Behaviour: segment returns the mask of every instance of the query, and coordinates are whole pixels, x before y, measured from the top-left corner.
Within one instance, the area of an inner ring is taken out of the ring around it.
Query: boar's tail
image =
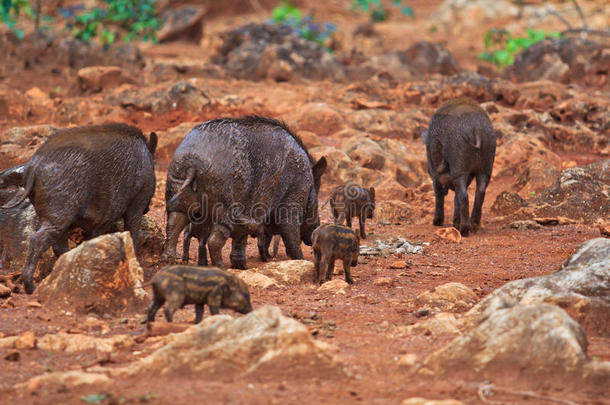
[[[470,139],[467,139],[467,142],[472,146],[477,149],[480,149],[481,143],[481,136],[478,130],[475,128],[473,132],[474,138],[474,140]]]
[[[278,251],[280,238],[280,235],[275,235],[273,238],[273,244],[271,253],[271,257],[274,258],[276,257]]]
[[[151,132],[147,143],[147,147],[152,155],[154,155],[158,142],[158,138],[155,132]]]
[[[1,207],[3,209],[10,209],[15,207],[19,205],[27,198],[31,191],[34,185],[34,175],[31,175],[27,176],[27,182],[25,186],[25,189],[21,196],[15,201],[10,201],[6,204]]]

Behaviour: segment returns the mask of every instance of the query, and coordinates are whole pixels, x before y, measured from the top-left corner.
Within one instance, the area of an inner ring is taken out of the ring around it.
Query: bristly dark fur
[[[134,126],[129,125],[122,123],[104,123],[104,124],[76,127],[62,129],[57,132],[70,133],[72,132],[77,133],[81,133],[85,132],[94,133],[120,133],[129,136],[141,139],[146,143],[148,143],[148,139],[144,135],[140,129]]]
[[[220,118],[207,121],[203,125],[208,126],[212,125],[213,126],[226,123],[233,123],[245,126],[267,125],[268,126],[278,127],[290,134],[300,147],[304,150],[312,164],[316,162],[310,154],[307,148],[299,136],[295,134],[292,130],[284,121],[268,117],[256,115],[249,115],[238,118]]]

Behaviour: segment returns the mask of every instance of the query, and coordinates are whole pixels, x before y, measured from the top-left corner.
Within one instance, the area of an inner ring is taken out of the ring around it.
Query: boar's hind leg
[[[463,236],[467,236],[470,230],[469,206],[467,190],[467,186],[468,182],[467,175],[462,175],[454,181],[455,187],[454,222],[454,226],[458,229]]]
[[[433,221],[433,225],[438,226],[442,226],[444,222],[444,198],[447,192],[447,188],[437,179],[433,181],[433,185],[435,194],[435,212]]]
[[[482,211],[482,207],[485,196],[487,186],[489,182],[489,176],[485,174],[478,174],[476,180],[476,185],[475,200],[473,206],[471,218],[472,224],[472,230],[475,231],[479,229],[481,221]]]
[[[190,231],[192,224],[185,228],[183,235],[183,249],[182,262],[188,265],[189,257],[190,241],[192,237],[192,236]]]
[[[147,204],[143,201],[138,202],[136,201],[129,207],[124,217],[125,229],[129,231],[131,235],[133,243],[134,249],[137,253],[138,247],[139,234],[141,226],[141,222],[143,217],[143,213],[145,209]]]
[[[155,294],[155,296],[152,301],[148,308],[147,321],[147,328],[150,329],[150,325],[154,320],[157,312],[159,308],[163,305],[164,301],[163,299],[159,299]]]
[[[325,281],[327,281],[331,280],[334,271],[335,263],[336,258],[333,256],[331,256],[327,263],[327,268],[325,278],[320,280],[320,284],[321,284]]]
[[[201,266],[207,266],[208,264],[207,251],[207,243],[210,232],[206,229],[204,229],[201,236],[199,240],[198,251],[198,265]]]
[[[361,213],[360,217],[359,218],[360,236],[362,239],[366,239],[365,226],[366,217],[364,213]]]
[[[230,235],[230,230],[225,225],[217,224],[213,226],[208,242],[209,251],[212,265],[217,267],[224,268],[222,260],[222,249],[226,241]]]
[[[350,259],[352,258],[347,258],[347,257],[343,259],[343,264],[345,275],[345,279],[348,284],[353,284],[354,282],[351,276],[350,269],[351,261]]]
[[[246,259],[245,250],[248,236],[249,235],[245,234],[232,238],[232,249],[230,255],[231,267],[237,269],[246,269]]]
[[[59,229],[48,221],[44,221],[36,233],[31,237],[28,255],[25,267],[22,272],[22,279],[24,283],[25,290],[27,294],[32,294],[34,289],[33,279],[33,275],[40,257],[44,252],[56,242],[58,237],[67,231],[67,226],[63,229]]]
[[[57,240],[53,245],[53,251],[56,257],[58,257],[69,250],[68,241],[68,234],[69,233],[65,232],[63,234],[59,236]]]
[[[195,324],[196,324],[200,323],[203,317],[204,308],[203,303],[198,303],[200,304],[195,304],[195,313],[196,311]]]
[[[301,248],[301,241],[300,234],[299,225],[288,224],[284,224],[281,228],[280,233],[286,250],[286,254],[293,260],[299,259],[303,259],[303,256]]]

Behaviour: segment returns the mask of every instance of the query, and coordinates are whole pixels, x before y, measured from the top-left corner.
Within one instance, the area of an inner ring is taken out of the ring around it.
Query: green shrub
[[[387,19],[387,8],[383,4],[381,0],[353,0],[352,9],[359,9],[364,12],[370,14],[371,21],[376,22],[383,21]],[[413,17],[414,15],[413,10],[409,7],[402,4],[402,0],[392,0],[393,6],[395,7],[399,7],[402,13],[409,16]]]
[[[293,5],[291,0],[282,0],[280,5],[273,9],[272,14],[272,23],[288,27],[302,38],[316,42],[328,50],[328,40],[337,30],[336,24],[316,22],[311,15],[303,16],[301,11],[297,7]]]
[[[0,0],[0,21],[7,26],[21,39],[22,39],[24,35],[23,30],[16,27],[18,17],[23,13],[30,17],[35,16],[28,0]]]
[[[558,32],[546,32],[542,30],[536,30],[529,28],[527,30],[527,36],[523,37],[513,37],[507,30],[493,29],[487,32],[484,37],[484,44],[487,51],[483,52],[478,55],[479,60],[483,60],[495,64],[500,70],[513,64],[515,60],[515,55],[527,49],[533,45],[548,38],[558,38],[563,35]]]

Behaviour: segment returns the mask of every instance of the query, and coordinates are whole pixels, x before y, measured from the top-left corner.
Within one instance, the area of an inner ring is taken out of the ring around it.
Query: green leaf
[[[93,404],[98,404],[100,403],[107,398],[107,394],[103,394],[95,395],[97,394],[92,394],[90,395],[81,397],[81,399],[85,402]]]
[[[414,16],[414,13],[411,7],[405,6],[404,5],[401,9],[402,13],[405,15],[412,17]]]

